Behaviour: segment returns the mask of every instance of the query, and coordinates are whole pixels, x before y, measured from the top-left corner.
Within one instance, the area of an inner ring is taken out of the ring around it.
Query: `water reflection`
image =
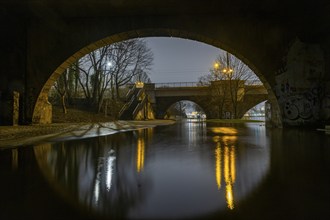
[[[214,136],[213,139],[216,143],[215,155],[216,161],[215,169],[216,173],[216,181],[219,190],[221,187],[221,180],[222,178],[221,173],[222,168],[224,171],[224,179],[226,186],[225,188],[226,192],[226,196],[227,206],[230,210],[234,208],[234,203],[233,186],[235,182],[236,176],[236,167],[235,142],[238,138],[235,136],[231,136],[226,135],[222,136]],[[233,134],[237,134],[237,130],[234,128],[225,128],[222,127],[218,128],[212,128],[213,133]],[[223,160],[223,168],[221,163]]]
[[[183,129],[183,134],[187,135],[187,138],[191,147],[197,144],[201,140],[205,141],[207,136],[206,133],[207,129],[206,128],[206,122],[202,120],[198,119],[188,119],[187,118],[186,123],[182,123]]]
[[[12,168],[13,170],[17,170],[18,166],[18,151],[17,149],[13,149],[12,152]]]
[[[148,145],[150,141],[151,141],[153,136],[153,132],[154,128],[147,128],[145,129],[141,129],[137,130],[134,134],[137,134],[137,142],[136,147],[137,145],[136,158],[136,169],[138,173],[142,172],[143,168],[144,168],[145,158],[145,151],[146,145]]]
[[[34,150],[39,166],[51,184],[76,203],[88,210],[104,217],[125,218],[176,218],[191,217],[225,209],[234,209],[240,200],[255,188],[267,171],[269,166],[268,144],[266,140],[262,143],[255,138],[263,135],[264,130],[256,131],[252,128],[219,127],[215,126],[208,129],[206,122],[194,122],[170,126],[145,129],[88,139],[78,140],[36,146]]]

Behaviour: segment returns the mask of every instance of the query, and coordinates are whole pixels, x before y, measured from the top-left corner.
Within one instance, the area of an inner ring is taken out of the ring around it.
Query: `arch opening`
[[[233,54],[244,62],[259,78],[261,82],[262,82],[268,93],[273,112],[277,113],[272,115],[273,118],[270,123],[277,126],[281,126],[281,118],[278,117],[279,113],[279,109],[276,97],[270,85],[265,78],[255,66],[251,63],[242,55],[238,53],[233,49],[217,40],[187,31],[167,29],[155,29],[151,30],[147,30],[141,30],[121,33],[104,38],[89,45],[80,50],[67,59],[61,64],[57,67],[55,71],[51,74],[47,81],[43,86],[39,95],[36,101],[33,113],[32,120],[33,123],[43,123],[47,120],[44,115],[46,109],[51,107],[48,101],[48,94],[51,88],[54,83],[69,66],[73,64],[76,60],[81,58],[92,51],[101,47],[122,41],[138,38],[149,37],[161,36],[166,37],[175,37],[192,40],[214,46],[218,48],[224,48],[229,52]],[[278,116],[275,119],[274,115]]]
[[[267,101],[264,101],[257,104],[244,113],[242,119],[252,120],[256,120],[265,121],[266,119],[266,109]]]
[[[206,113],[202,107],[195,102],[188,100],[181,100],[174,103],[170,104],[170,106],[166,108],[165,112],[164,119],[198,119],[203,120],[207,118],[207,117]]]

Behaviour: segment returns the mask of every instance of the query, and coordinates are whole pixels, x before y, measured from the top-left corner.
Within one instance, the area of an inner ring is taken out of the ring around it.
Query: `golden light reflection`
[[[237,139],[237,136],[224,136],[223,135],[222,140],[224,144],[224,145],[228,146],[226,145],[231,145],[235,143]]]
[[[211,139],[213,139],[213,141],[217,143],[217,142],[220,142],[221,138],[220,136],[215,136]],[[219,144],[220,144],[221,143],[219,143]]]
[[[225,181],[226,186],[225,187],[226,192],[225,195],[227,206],[230,210],[234,209],[234,193],[233,189],[236,178],[236,158],[235,147],[234,145],[237,138],[236,136],[214,136],[213,139],[217,144],[215,151],[215,176],[218,189],[222,188],[221,187],[222,171],[223,168],[223,177]]]
[[[154,128],[150,127],[152,128],[147,128],[147,137],[148,141],[152,139],[153,137]]]
[[[230,175],[229,172],[230,174],[229,160],[230,162],[229,157],[228,146],[225,146],[224,153],[224,174],[225,182],[228,183],[230,182]]]
[[[212,130],[211,131],[214,133],[220,134],[235,135],[237,134],[237,129],[232,127],[214,127],[210,129]]]
[[[218,188],[219,190],[221,187],[221,146],[219,142],[218,145],[216,149],[215,149],[216,165],[215,164],[216,172],[216,180]]]
[[[233,192],[233,188],[232,184],[227,184],[226,187],[226,195],[227,207],[232,210],[233,208],[234,210],[234,201]]]
[[[137,168],[137,172],[141,172],[143,169],[144,165],[145,149],[145,141],[143,135],[143,131],[139,130],[138,133],[139,133],[137,143],[137,154],[136,158]]]
[[[235,183],[236,177],[236,166],[235,151],[234,146],[231,146],[230,151],[230,165],[231,177],[232,183]]]
[[[235,181],[236,170],[235,161],[235,148],[233,147],[225,146],[224,159],[224,174],[226,185],[226,197],[227,205],[229,209],[233,209],[234,207],[233,187],[233,185]]]

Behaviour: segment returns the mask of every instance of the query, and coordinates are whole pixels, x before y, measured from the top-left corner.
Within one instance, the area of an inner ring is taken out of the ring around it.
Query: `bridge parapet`
[[[163,88],[170,88],[187,87],[207,87],[207,85],[204,86],[199,84],[199,82],[171,82],[167,83],[155,83],[155,87],[156,89]]]
[[[155,89],[164,88],[170,88],[187,87],[209,87],[209,85],[204,84],[204,85],[199,82],[169,82],[167,83],[153,83]],[[259,81],[253,80],[247,80],[249,81],[245,81],[244,84],[246,86],[262,86],[263,88],[263,83]],[[224,81],[226,80],[221,80]]]

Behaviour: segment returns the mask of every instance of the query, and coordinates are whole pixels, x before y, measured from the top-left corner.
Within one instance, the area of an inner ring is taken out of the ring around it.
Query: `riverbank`
[[[107,135],[119,132],[151,127],[158,126],[174,124],[176,122],[172,120],[149,120],[145,121],[115,121],[111,122],[75,123],[56,123],[44,125],[37,125],[15,126],[0,126],[0,148],[8,148],[36,144],[43,142],[52,141],[57,141],[63,139],[67,139],[84,138],[102,135]]]

